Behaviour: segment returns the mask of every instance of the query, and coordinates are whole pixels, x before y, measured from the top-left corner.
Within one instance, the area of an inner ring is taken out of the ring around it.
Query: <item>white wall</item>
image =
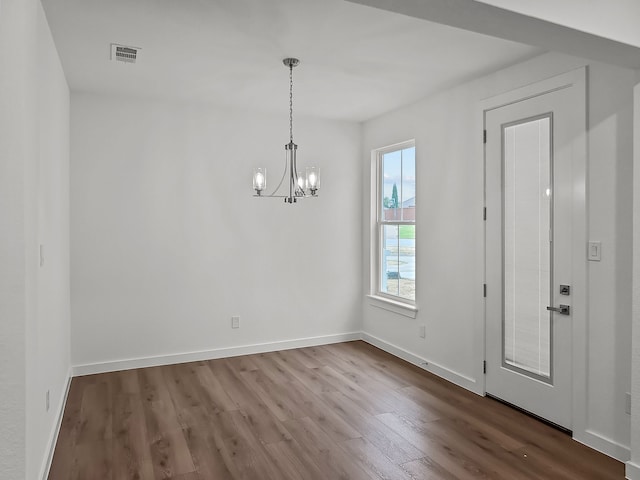
[[[603,37],[640,47],[640,30],[637,25],[640,18],[640,3],[636,0],[590,0],[586,2],[582,0],[540,0],[533,2],[529,0],[475,0],[494,6],[551,22]]]
[[[69,372],[69,216],[68,193],[69,137],[69,90],[39,1],[4,0],[0,12],[0,130],[0,218],[2,222],[0,238],[0,366],[0,470],[2,478],[33,479],[42,474],[57,425]],[[44,242],[47,254],[46,263],[41,269],[38,262],[38,246]],[[45,410],[45,393],[50,389],[50,410]]]
[[[626,469],[627,479],[640,480],[640,82],[634,87],[634,177],[633,250],[633,297],[632,356],[632,372],[631,439],[631,457]]]
[[[0,114],[0,233],[0,330],[0,470],[6,478],[24,479],[26,472],[26,314],[25,227],[25,165],[36,161],[36,152],[34,147],[36,132],[35,77],[33,73],[36,65],[36,1],[3,0],[0,10]]]
[[[625,394],[630,391],[631,349],[631,305],[633,217],[633,88],[636,82],[634,72],[595,64],[590,67],[589,84],[588,207],[589,239],[603,241],[602,262],[588,262],[588,359],[588,409],[587,428],[628,448],[630,432],[629,417],[625,412]]]
[[[29,204],[36,217],[34,231],[29,236],[30,264],[34,280],[33,288],[35,301],[33,305],[34,319],[28,335],[27,377],[27,478],[41,478],[47,466],[49,450],[54,442],[70,372],[70,335],[69,180],[69,150],[70,94],[58,54],[49,29],[43,8],[38,1],[38,19],[37,120],[38,124],[37,161],[35,165]],[[43,245],[43,265],[39,261],[39,244]],[[49,390],[50,406],[47,412],[45,397]]]
[[[477,347],[475,327],[482,322],[484,307],[482,295],[483,269],[483,172],[480,119],[478,101],[584,65],[586,61],[558,54],[548,54],[437,95],[365,123],[363,130],[364,184],[363,197],[366,206],[370,201],[370,150],[411,138],[416,140],[417,175],[420,193],[418,200],[417,303],[420,309],[415,320],[377,308],[364,300],[364,332],[430,362],[427,368],[479,392],[482,354]],[[629,419],[624,410],[625,393],[630,389],[631,264],[632,176],[632,105],[633,71],[591,62],[589,68],[589,237],[602,242],[603,256],[601,263],[589,263],[588,364],[575,366],[586,369],[588,390],[583,432],[574,432],[595,447],[622,458],[629,453]],[[363,215],[363,285],[369,285],[369,215]],[[427,339],[419,339],[418,328],[423,323],[427,328]]]
[[[267,166],[269,190],[277,184],[284,164],[284,145],[288,140],[288,113],[270,115],[240,110],[222,110],[209,106],[73,93],[71,120],[71,202],[72,364],[83,365],[202,351],[359,331],[361,314],[360,287],[361,206],[360,153],[360,125],[295,117],[294,136],[298,146],[299,165],[316,165],[322,168],[322,188],[319,198],[306,200],[287,206],[279,199],[252,198],[251,177],[253,166]],[[241,316],[240,329],[230,329],[232,315]]]

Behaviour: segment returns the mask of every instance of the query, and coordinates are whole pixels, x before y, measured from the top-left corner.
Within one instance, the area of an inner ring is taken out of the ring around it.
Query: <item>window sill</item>
[[[374,295],[367,295],[370,305],[398,314],[415,319],[417,315],[418,309],[416,306],[395,301],[382,297]]]

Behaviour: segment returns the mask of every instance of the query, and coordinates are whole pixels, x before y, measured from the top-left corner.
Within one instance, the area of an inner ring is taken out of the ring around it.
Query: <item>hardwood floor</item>
[[[394,479],[624,479],[623,464],[573,441],[570,437],[498,402],[468,392],[365,343],[353,342],[339,344],[73,378],[52,465],[49,480],[154,479],[193,480],[223,479]]]

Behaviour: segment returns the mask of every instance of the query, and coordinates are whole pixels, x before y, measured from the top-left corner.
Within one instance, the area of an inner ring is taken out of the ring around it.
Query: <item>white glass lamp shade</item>
[[[266,187],[266,168],[255,168],[253,172],[253,188],[259,196]]]
[[[316,195],[320,187],[320,167],[306,167],[306,185],[307,189],[312,195]]]

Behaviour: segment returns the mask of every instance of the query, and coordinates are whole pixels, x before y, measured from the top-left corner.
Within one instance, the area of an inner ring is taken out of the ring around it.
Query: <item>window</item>
[[[416,179],[415,148],[414,141],[378,150],[375,155],[377,174],[376,209],[377,213],[376,274],[376,282],[375,295],[413,305],[415,304],[416,206]]]

